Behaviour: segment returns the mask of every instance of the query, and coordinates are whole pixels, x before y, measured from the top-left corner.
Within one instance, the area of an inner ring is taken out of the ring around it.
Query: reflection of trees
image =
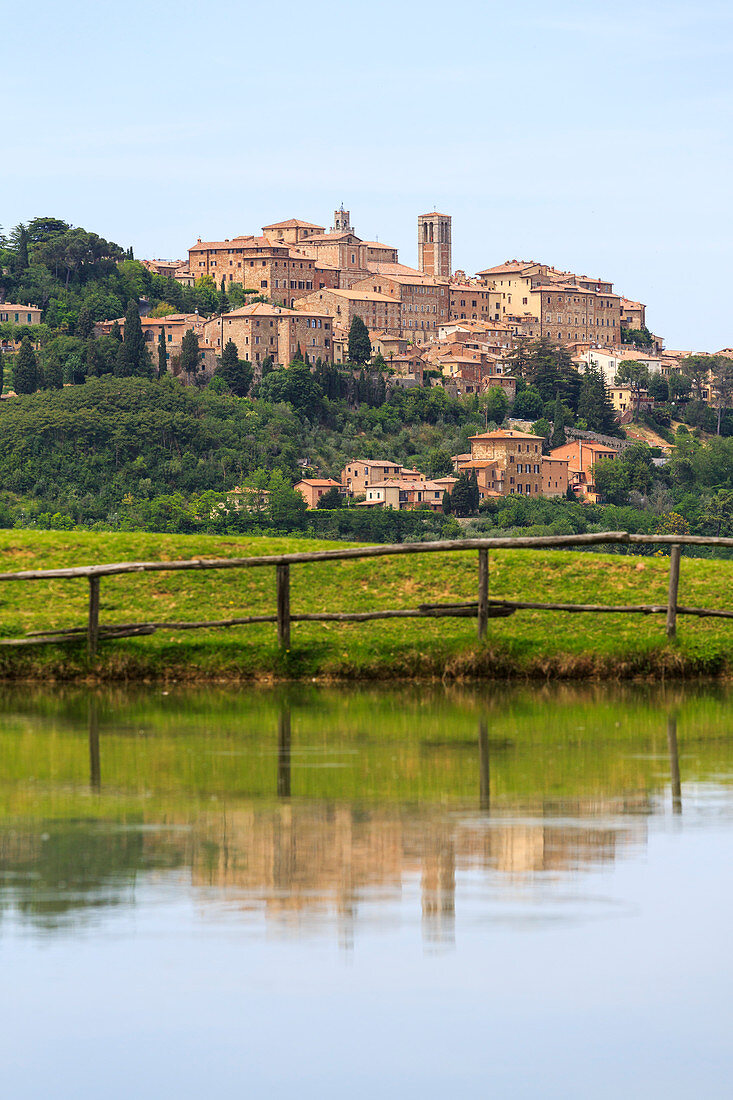
[[[0,910],[14,909],[32,922],[47,929],[63,927],[82,912],[89,918],[94,910],[133,903],[133,886],[139,874],[155,868],[176,866],[181,861],[182,853],[168,848],[164,842],[149,844],[143,832],[135,827],[122,829],[102,822],[49,824],[45,832],[0,832]]]

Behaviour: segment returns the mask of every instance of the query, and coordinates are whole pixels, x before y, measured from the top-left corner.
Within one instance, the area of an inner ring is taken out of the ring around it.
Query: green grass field
[[[278,651],[274,624],[192,632],[161,631],[152,636],[102,642],[97,659],[88,662],[84,645],[0,648],[1,678],[237,680],[288,679],[504,678],[512,676],[581,678],[728,675],[733,667],[733,622],[679,618],[677,643],[666,642],[664,616],[602,615],[521,611],[507,619],[491,619],[486,644],[477,644],[475,619],[402,620],[357,624],[293,624],[291,650],[285,655]],[[291,566],[291,613],[416,607],[419,603],[475,599],[478,561],[475,551]],[[490,593],[493,598],[589,603],[665,603],[669,559],[560,551],[498,550],[490,553]],[[132,575],[102,579],[100,624],[141,621],[216,619],[275,612],[275,570],[265,569]],[[259,555],[346,545],[293,539],[251,539],[131,533],[9,531],[0,532],[0,569],[8,571],[110,562]],[[6,639],[34,630],[85,625],[89,585],[84,579],[0,584],[0,634]],[[733,563],[682,558],[679,603],[718,608],[730,607]]]

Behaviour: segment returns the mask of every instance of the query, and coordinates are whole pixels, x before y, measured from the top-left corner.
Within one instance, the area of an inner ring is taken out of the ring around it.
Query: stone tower
[[[339,209],[334,212],[334,225],[331,231],[340,233],[353,232],[350,222],[350,211],[344,209],[343,202]]]
[[[418,266],[421,271],[431,276],[449,278],[452,273],[451,216],[433,212],[418,216]]]

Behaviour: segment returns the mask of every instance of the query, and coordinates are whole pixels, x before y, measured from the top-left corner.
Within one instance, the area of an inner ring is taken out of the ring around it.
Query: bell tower
[[[339,209],[334,211],[334,225],[331,231],[340,233],[353,232],[353,229],[350,223],[350,211],[344,209],[343,202]]]
[[[418,216],[418,266],[421,271],[434,277],[451,278],[452,267],[451,216],[433,212]]]

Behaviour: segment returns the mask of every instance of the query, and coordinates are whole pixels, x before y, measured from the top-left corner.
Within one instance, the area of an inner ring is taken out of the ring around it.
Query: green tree
[[[355,315],[350,326],[348,341],[348,352],[350,361],[357,364],[366,364],[371,356],[371,343],[367,327],[360,316]]]
[[[472,514],[473,508],[472,492],[468,474],[464,469],[459,475],[452,492],[451,497],[452,511],[455,516],[460,517],[466,517]]]
[[[116,373],[122,377],[150,377],[152,373],[149,355],[142,330],[138,305],[135,300],[130,300],[125,317],[125,323],[124,336],[119,355]]]
[[[240,360],[237,345],[230,338],[224,346],[220,364],[215,371],[216,376],[221,377],[232,393],[240,397],[246,396],[249,391],[253,376],[253,368],[250,362],[246,360]]]
[[[616,430],[616,415],[611,403],[602,373],[598,368],[589,364],[582,378],[582,382],[577,409],[578,418],[584,420],[589,430],[603,434],[614,434]]]
[[[95,322],[93,312],[89,306],[85,304],[79,312],[75,326],[75,335],[80,338],[86,340],[92,335]]]
[[[446,488],[443,493],[442,502],[442,511],[444,515],[450,515],[452,512],[452,502],[451,495]]]
[[[712,369],[712,379],[713,401],[717,411],[717,423],[716,434],[720,436],[721,428],[721,420],[723,409],[729,407],[730,401],[733,394],[733,361],[726,356],[719,355],[714,357],[715,363]]]
[[[317,509],[338,509],[344,507],[344,497],[337,486],[331,486],[318,500],[316,505]]]
[[[471,506],[471,511],[473,515],[478,511],[480,503],[480,492],[478,484],[476,469],[473,469],[469,478],[469,486]]]
[[[629,387],[633,396],[635,408],[635,416],[638,416],[641,396],[641,391],[648,389],[650,379],[648,367],[644,363],[633,360],[624,360],[619,364],[615,380],[617,385]]]
[[[492,386],[486,391],[484,409],[488,420],[495,421],[498,425],[502,422],[506,414],[508,407],[508,399],[503,389],[499,386]]]
[[[167,352],[165,332],[162,326],[158,339],[157,347],[158,367],[158,376],[161,377],[167,372]]]
[[[534,421],[542,416],[544,403],[538,390],[533,386],[528,386],[517,395],[513,404],[512,414],[515,418]]]
[[[708,383],[711,370],[717,357],[703,354],[693,354],[680,360],[680,370],[689,380],[698,400],[702,400],[703,386]]]
[[[190,376],[196,373],[199,367],[200,353],[198,337],[193,329],[188,329],[184,335],[182,340],[180,362],[182,371]]]
[[[43,387],[49,390],[54,389],[59,390],[63,388],[63,370],[60,359],[54,355],[50,355],[45,358],[43,366]]]
[[[29,265],[28,248],[28,236],[26,228],[23,224],[18,225],[17,247],[16,262],[15,266],[17,275],[21,275],[25,272]]]
[[[25,336],[22,341],[20,349],[14,362],[13,378],[15,393],[24,395],[34,393],[38,388],[40,380],[37,359],[29,337]]]
[[[287,531],[301,529],[304,523],[307,506],[303,496],[289,485],[280,470],[274,470],[270,478],[268,508],[271,520],[276,527]]]
[[[648,390],[651,397],[657,402],[667,402],[670,396],[669,385],[666,379],[660,374],[655,372],[650,378]]]
[[[430,479],[453,474],[453,461],[449,450],[444,447],[435,447],[428,451],[422,464],[421,467]]]
[[[556,397],[553,419],[553,428],[549,443],[550,451],[565,444],[567,440],[564,428],[564,413],[563,406],[559,390]]]

